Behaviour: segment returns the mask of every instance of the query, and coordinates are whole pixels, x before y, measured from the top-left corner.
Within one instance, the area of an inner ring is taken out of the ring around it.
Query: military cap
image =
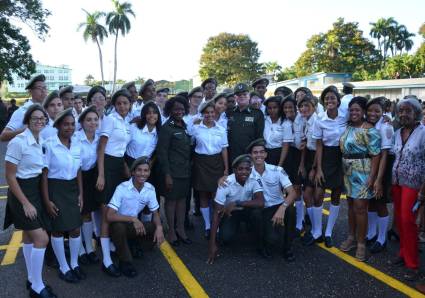
[[[98,92],[102,94],[105,98],[106,100],[106,89],[104,87],[100,86],[93,86],[89,91],[87,95],[87,103],[89,103],[91,102],[91,98],[95,95],[94,94],[98,93]]]
[[[131,103],[131,95],[127,89],[119,89],[113,94],[111,100],[111,104],[114,106],[118,97],[121,96],[125,96]]]
[[[238,83],[234,88],[234,94],[236,95],[240,93],[247,92],[249,92],[249,88],[248,85],[247,85],[243,83]]]
[[[25,88],[27,90],[32,89],[35,83],[40,81],[45,83],[46,79],[45,75],[41,74],[40,74],[38,75],[37,75],[31,78],[29,82],[27,84]]]
[[[161,93],[167,93],[167,95],[170,91],[170,89],[166,87],[165,88],[161,88],[157,90],[157,93],[163,92]]]
[[[215,102],[219,100],[219,99],[224,97],[225,98],[227,99],[228,95],[227,93],[221,92],[223,93],[219,93],[214,96],[212,100]]]
[[[289,87],[283,86],[281,86],[275,89],[277,90],[274,91],[274,95],[277,95],[278,92],[282,92],[285,97],[288,95],[293,93],[293,92]]]
[[[70,116],[74,117],[73,112],[73,108],[71,107],[59,113],[54,120],[53,125],[54,127],[58,127],[57,126],[65,117]]]
[[[123,89],[127,89],[127,90],[132,87],[135,87],[135,82],[133,81],[129,81],[131,82],[128,82],[124,84],[123,84],[121,88]]]
[[[142,94],[146,88],[147,87],[151,85],[154,85],[155,83],[152,79],[148,79],[148,80],[144,82],[141,86],[139,91],[139,95],[143,95]]]
[[[233,96],[234,96],[234,90],[231,88],[226,88],[221,92],[226,94],[226,97]]]
[[[186,91],[181,91],[183,92],[179,92],[175,95],[178,96],[180,96],[185,98],[186,99],[190,98],[189,97],[189,93]]]
[[[145,164],[150,166],[150,161],[148,157],[146,156],[142,156],[133,161],[130,168],[130,173],[134,171],[139,165],[143,165]]]
[[[44,109],[46,109],[52,100],[56,98],[60,98],[59,95],[58,91],[56,89],[54,92],[53,90],[50,94],[49,93],[43,101],[42,105]]]
[[[59,92],[59,96],[61,97],[66,93],[72,93],[73,91],[73,86],[65,86],[61,88],[60,88]]]
[[[213,83],[216,87],[218,85],[217,82],[218,81],[214,78],[208,78],[202,82],[201,85],[202,88],[205,88],[205,85],[209,83]]]
[[[199,86],[194,88],[188,93],[187,97],[189,98],[193,96],[195,92],[196,93],[199,92],[203,92],[203,88]]]
[[[256,146],[263,146],[265,149],[266,144],[265,140],[263,138],[259,138],[253,141],[247,146],[246,151],[247,153],[251,153],[252,148]]]
[[[346,94],[351,94],[353,91],[355,87],[354,85],[348,82],[344,82],[343,84],[342,82],[343,88],[342,92]]]
[[[82,123],[86,116],[89,112],[93,112],[97,114],[99,116],[98,112],[97,111],[96,106],[92,105],[93,106],[90,106],[83,110],[81,114],[79,115],[78,120],[79,123]]]
[[[270,96],[272,97],[268,97],[263,103],[266,107],[269,102],[275,102],[279,104],[280,105],[283,98],[280,96]]]
[[[248,154],[242,154],[244,155],[240,155],[233,160],[232,164],[232,168],[236,168],[240,163],[244,162],[248,162],[252,164],[252,159],[250,155]]]
[[[211,107],[215,107],[215,103],[214,99],[213,99],[206,101],[201,104],[199,108],[199,112],[202,113],[203,113],[206,108]]]
[[[344,82],[343,84],[342,82],[343,87],[351,88],[352,89],[356,87],[351,83],[349,82]]]
[[[254,81],[251,86],[254,88],[255,88],[255,86],[261,83],[265,84],[267,87],[269,84],[269,80],[266,78],[258,78],[255,80]]]

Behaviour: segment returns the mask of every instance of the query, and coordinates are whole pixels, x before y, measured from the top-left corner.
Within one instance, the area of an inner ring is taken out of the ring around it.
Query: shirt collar
[[[199,125],[201,127],[203,127],[208,129],[210,128],[206,126],[202,120]],[[216,127],[217,124],[215,120],[214,122],[214,126],[210,127],[212,128]]]
[[[156,132],[156,128],[155,126],[151,132],[150,132],[148,128],[148,125],[145,125],[142,130],[143,133],[154,134],[156,134],[157,130]]]
[[[140,192],[137,189],[133,183],[133,179],[132,177],[127,181],[129,182],[127,188],[130,190],[134,189],[136,192],[140,193],[142,192],[145,187],[145,183],[143,186],[141,190],[140,191]]]
[[[233,111],[238,111],[242,113],[242,112],[246,112],[250,113],[251,112],[251,108],[249,106],[243,110],[240,110],[239,106],[237,105],[235,106]]]
[[[30,145],[30,146],[37,143],[37,142],[34,137],[32,133],[29,128],[27,128],[24,130],[24,134],[26,138],[28,145]],[[42,138],[40,133],[39,138],[39,143],[42,143]]]
[[[88,139],[86,134],[82,128],[80,131],[78,131],[80,141],[85,142],[91,144],[99,139],[99,135],[95,132],[93,142],[90,142]]]

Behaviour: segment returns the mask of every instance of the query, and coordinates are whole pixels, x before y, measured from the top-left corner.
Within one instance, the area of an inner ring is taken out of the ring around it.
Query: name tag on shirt
[[[247,117],[249,116],[245,117],[245,122],[254,122],[254,117]]]

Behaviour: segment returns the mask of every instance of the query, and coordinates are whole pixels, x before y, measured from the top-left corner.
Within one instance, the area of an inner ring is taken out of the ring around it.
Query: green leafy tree
[[[241,34],[221,33],[219,35],[210,37],[203,50],[200,60],[200,68],[199,72],[202,79],[209,77],[215,77],[219,82],[228,86],[232,86],[239,82],[249,82],[260,75],[264,74],[264,68],[258,61],[260,54],[257,43],[251,40],[248,35]]]
[[[423,23],[420,28],[418,33],[425,39],[425,23]]]
[[[388,59],[384,72],[385,79],[393,79],[398,77],[403,78],[409,78],[420,77],[423,73],[425,69],[421,69],[421,64],[418,55],[410,55],[405,53],[405,54],[395,56]]]
[[[31,47],[27,38],[21,34],[20,28],[10,22],[16,20],[27,25],[35,32],[38,37],[43,40],[48,33],[49,27],[46,23],[46,19],[50,14],[49,10],[43,9],[41,0],[0,0],[0,83],[6,80],[13,84],[13,78],[12,74],[15,73],[19,76],[28,79],[36,70],[36,66],[30,51]]]
[[[278,75],[282,70],[282,66],[279,65],[277,61],[272,61],[264,63],[264,68],[266,73],[272,75],[274,79],[277,79]]]
[[[394,43],[395,49],[395,53],[396,55],[399,50],[398,54],[402,54],[403,50],[407,50],[405,51],[408,52],[412,49],[414,43],[411,37],[415,36],[415,34],[408,31],[405,25],[398,25],[396,29],[396,35]]]
[[[363,37],[363,33],[358,27],[358,23],[354,22],[345,23],[343,18],[339,18],[328,32],[314,35],[307,41],[307,50],[303,52],[294,65],[294,69],[297,76],[302,76],[316,72],[336,72],[353,73],[366,71],[372,73],[376,72],[379,66],[380,58],[379,53],[374,46],[368,39]]]
[[[83,9],[86,14],[86,21],[78,25],[78,30],[84,28],[83,37],[86,42],[90,39],[93,42],[95,42],[98,48],[100,65],[101,75],[101,85],[105,84],[104,83],[103,59],[102,54],[101,45],[103,41],[108,35],[106,28],[100,23],[101,18],[103,18],[106,14],[103,12],[96,11],[92,13],[90,13]]]
[[[85,85],[92,86],[94,86],[95,81],[94,77],[90,74],[88,75],[87,75],[84,81]]]
[[[284,69],[280,72],[277,75],[277,81],[283,81],[293,79],[297,77],[296,71],[294,66],[291,66]]]
[[[115,10],[107,14],[106,18],[106,22],[108,26],[109,33],[115,35],[114,60],[114,71],[113,84],[112,91],[114,91],[116,82],[117,66],[117,50],[118,38],[120,32],[123,37],[130,31],[131,27],[131,23],[129,17],[131,14],[135,18],[135,14],[132,9],[132,5],[130,3],[126,2],[121,3],[117,0],[112,0]]]

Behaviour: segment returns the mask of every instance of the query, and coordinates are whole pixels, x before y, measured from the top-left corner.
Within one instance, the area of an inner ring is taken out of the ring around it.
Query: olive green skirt
[[[54,179],[48,179],[48,186],[49,198],[56,206],[59,210],[57,218],[51,219],[51,231],[58,232],[71,231],[81,226],[82,222],[80,211],[80,207],[78,204],[78,200],[79,192],[77,179],[70,180]]]
[[[26,231],[38,229],[38,228],[49,229],[49,218],[42,203],[42,199],[40,189],[40,185],[41,175],[36,177],[27,179],[21,179],[17,178],[18,183],[22,191],[31,204],[32,204],[37,211],[37,219],[32,220],[26,217],[22,205],[12,192],[8,190],[7,198],[6,213],[4,223],[4,229],[8,228],[12,224],[14,224],[15,228]]]

